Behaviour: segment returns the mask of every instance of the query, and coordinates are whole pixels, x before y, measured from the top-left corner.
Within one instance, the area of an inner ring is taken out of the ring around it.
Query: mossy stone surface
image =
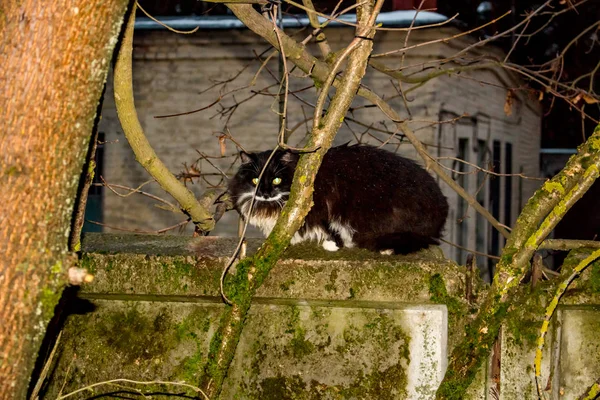
[[[385,256],[359,250],[343,250],[332,254],[311,243],[289,248],[255,296],[221,399],[431,399],[446,366],[446,356],[463,336],[465,328],[485,294],[485,286],[475,279],[473,291],[477,298],[469,304],[465,300],[465,269],[443,258],[435,248],[407,256]],[[64,384],[63,394],[94,383],[120,378],[142,381],[160,380],[198,385],[212,339],[224,307],[219,294],[219,276],[238,240],[231,238],[191,238],[172,236],[116,235],[93,234],[85,237],[81,264],[96,276],[94,282],[81,288],[78,301],[93,303],[94,311],[68,316],[44,398],[53,399]],[[598,333],[600,289],[600,262],[589,267],[562,297],[561,324],[554,324],[547,341],[542,373],[548,376],[555,348],[565,349],[554,379],[565,391],[580,392],[584,381],[575,375],[584,367],[587,380],[600,368]],[[500,398],[507,399],[514,395],[535,395],[530,364],[534,354],[535,340],[554,282],[541,282],[534,291],[524,284],[515,303],[507,311],[502,343],[502,377]],[[136,387],[155,398],[189,398],[199,394],[182,386],[156,385]],[[468,392],[468,399],[481,399],[494,383],[484,365]],[[102,385],[78,394],[72,398],[116,397],[124,394],[122,387]],[[555,327],[563,329],[561,342],[555,347]],[[259,248],[260,240],[248,242],[249,254]],[[572,263],[585,256],[584,252],[571,254]],[[583,364],[576,359],[584,353]]]
[[[80,315],[71,315],[67,320],[58,349],[56,363],[49,378],[49,384],[45,389],[43,398],[55,399],[61,389],[63,394],[100,382],[121,378],[139,381],[151,381],[155,380],[193,383],[199,380],[201,368],[206,356],[211,333],[216,327],[223,306],[216,304],[174,303],[161,303],[138,301],[104,300],[94,299],[94,311]],[[127,393],[115,385],[102,385],[83,392],[71,398],[88,399],[103,394],[111,399]],[[195,395],[194,390],[157,384],[143,387],[145,392],[168,393],[178,393],[182,395]]]
[[[430,302],[429,278],[437,274],[443,281],[449,296],[460,298],[464,297],[464,268],[442,257],[438,249],[434,248],[406,256],[387,256],[358,249],[343,249],[337,252],[328,252],[313,243],[307,243],[289,248],[257,293],[257,297],[304,298],[331,300],[355,300],[409,302]],[[235,248],[237,238],[194,238],[176,236],[88,234],[83,239],[84,256],[81,264],[97,276],[94,282],[82,288],[85,293],[119,293],[145,295],[193,296],[208,296],[219,297],[218,282],[222,270]],[[249,255],[259,247],[260,239],[248,240]]]
[[[404,310],[385,310],[329,307],[258,305],[252,309],[221,398],[274,400],[279,399],[339,399],[362,398],[393,399],[407,398],[407,372],[410,362],[410,327],[403,324]]]
[[[249,399],[329,399],[374,398],[383,399],[430,398],[445,366],[448,336],[435,333],[440,327],[445,333],[448,319],[445,304],[463,303],[464,273],[462,268],[440,256],[439,248],[407,256],[387,256],[360,250],[344,250],[334,253],[327,252],[312,243],[290,247],[257,293],[225,385],[222,398]],[[193,238],[169,236],[87,234],[84,239],[82,265],[95,275],[94,282],[83,287],[78,297],[95,305],[95,310],[86,314],[68,316],[58,358],[46,397],[51,399],[65,381],[64,393],[96,382],[113,379],[181,381],[197,385],[223,306],[219,293],[220,274],[236,244],[236,238]],[[158,385],[143,391],[192,395],[193,391]],[[445,289],[444,299],[431,298],[430,283],[433,276]],[[110,386],[94,387],[95,395],[116,390]],[[261,242],[249,240],[248,253],[257,249]],[[80,398],[88,398],[93,393],[85,391]]]
[[[569,306],[561,308],[559,316],[561,325],[560,345],[561,351],[559,369],[560,367],[558,383],[565,399],[578,399],[592,383],[597,380],[600,372],[600,305],[596,306]]]

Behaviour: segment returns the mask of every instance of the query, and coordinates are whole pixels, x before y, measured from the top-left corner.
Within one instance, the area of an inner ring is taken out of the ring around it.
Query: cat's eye
[[[257,185],[259,181],[259,179],[257,178],[253,178],[252,181],[254,185]]]
[[[277,177],[275,178],[274,178],[272,182],[274,186],[275,185],[279,185],[282,181],[282,179],[278,177]]]

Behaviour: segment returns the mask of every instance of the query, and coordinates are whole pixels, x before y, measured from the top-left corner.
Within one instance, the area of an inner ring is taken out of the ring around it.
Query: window
[[[512,215],[511,211],[512,201],[512,177],[508,175],[513,173],[512,170],[513,155],[512,154],[512,143],[505,143],[505,154],[504,173],[507,174],[504,178],[504,224],[508,226],[512,225]]]
[[[475,238],[476,236],[475,250],[482,253],[486,253],[487,249],[488,224],[485,218],[480,213],[476,213],[475,220]],[[486,184],[488,178],[485,173],[479,172],[475,175],[477,176],[476,191],[476,199],[479,204],[488,209],[490,204],[486,204]],[[487,141],[479,139],[477,142],[477,165],[483,168],[488,168],[488,154]],[[477,265],[482,266],[487,265],[487,259],[483,256],[477,256]]]
[[[489,208],[492,215],[496,220],[500,221],[500,210],[501,194],[500,177],[491,175],[489,178],[490,180],[490,195],[489,197],[490,201]],[[492,149],[492,166],[493,172],[500,173],[501,171],[500,167],[501,161],[501,142],[494,139]],[[499,255],[499,232],[494,228],[490,226],[491,232],[491,239],[488,251],[491,255]],[[495,264],[492,259],[488,259],[487,263],[490,275],[493,275],[494,265]]]

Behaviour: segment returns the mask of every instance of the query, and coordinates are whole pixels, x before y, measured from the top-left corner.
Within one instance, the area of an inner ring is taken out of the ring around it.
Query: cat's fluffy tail
[[[415,233],[401,232],[389,234],[377,238],[375,242],[376,248],[377,251],[393,250],[395,254],[407,254],[429,247],[429,245],[438,245],[439,241],[431,237],[420,235]]]

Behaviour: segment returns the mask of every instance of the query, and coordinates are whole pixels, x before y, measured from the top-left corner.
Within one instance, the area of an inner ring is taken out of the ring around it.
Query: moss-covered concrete
[[[277,307],[266,305],[254,305],[221,398],[237,398],[275,400],[284,399],[344,399],[357,398],[390,399],[406,398],[407,371],[410,361],[409,345],[411,328],[403,325],[403,310],[384,312],[374,309],[299,306]]]
[[[50,377],[50,383],[43,398],[55,399],[61,387],[63,394],[99,382],[120,378],[147,381],[157,380],[192,383],[200,379],[198,365],[205,361],[211,331],[215,328],[222,308],[219,304],[168,303],[110,300],[94,300],[94,311],[79,315],[70,316],[63,330],[56,364]],[[84,392],[75,398],[83,399],[106,393],[116,396],[122,388],[112,385],[104,385]],[[160,392],[193,395],[193,391],[159,385],[144,387],[147,392]]]
[[[291,247],[280,260],[256,295],[222,393],[222,399],[430,399],[445,368],[445,356],[463,336],[465,327],[477,309],[477,300],[469,305],[465,300],[464,269],[445,259],[434,249],[407,256],[386,256],[358,250],[345,250],[329,254],[313,244]],[[44,398],[54,399],[62,386],[64,393],[101,381],[122,378],[145,381],[158,380],[197,384],[209,353],[210,341],[218,326],[224,307],[219,296],[219,275],[236,243],[235,239],[131,235],[94,235],[85,236],[81,264],[95,275],[94,283],[82,287],[78,302],[94,304],[95,311],[73,315],[68,318]],[[526,368],[533,353],[534,342],[552,284],[542,282],[532,296],[524,296],[531,289],[523,287],[523,300],[508,308],[503,341],[503,386],[506,395],[522,392],[532,393]],[[591,266],[564,296],[563,303],[590,306],[600,294],[599,266]],[[181,398],[198,395],[181,387],[154,385],[137,388],[149,393],[177,394]],[[86,398],[126,390],[121,387],[102,385],[73,398]],[[477,385],[470,390],[469,398],[475,399],[485,392],[486,368],[480,371]],[[477,280],[473,291],[480,300],[485,294],[485,287]],[[256,251],[260,242],[250,240],[249,253]],[[600,344],[586,336],[587,348]],[[553,356],[548,352],[545,357],[547,372]]]
[[[409,302],[430,302],[430,277],[437,274],[443,282],[450,297],[464,298],[464,269],[443,258],[438,248],[427,250],[407,256],[386,256],[358,249],[343,249],[337,252],[328,252],[313,244],[309,243],[290,247],[257,293],[257,297],[296,298],[331,300],[355,300]],[[218,281],[222,269],[236,246],[236,238],[194,238],[173,236],[88,234],[84,237],[82,266],[89,269],[96,277],[93,283],[84,287],[83,293],[119,293],[145,295],[195,296],[219,296]],[[248,253],[255,251],[262,242],[258,239],[248,241]]]
[[[446,307],[426,305],[437,303],[449,305],[454,319],[464,310],[464,269],[442,258],[438,248],[405,257],[389,256],[358,250],[344,250],[331,254],[311,243],[288,249],[257,294],[221,398],[276,399],[367,398],[400,399],[416,393],[431,394],[435,388],[430,382],[441,379],[447,337],[427,334],[428,330],[447,325]],[[236,244],[236,239],[133,235],[91,235],[84,237],[81,265],[95,275],[94,281],[80,290],[80,301],[89,301],[97,307],[93,312],[70,316],[65,327],[58,357],[46,396],[53,399],[64,382],[63,393],[100,381],[118,378],[181,381],[196,385],[207,358],[210,340],[216,329],[223,307],[219,295],[219,275]],[[157,386],[143,390],[152,392],[185,393],[179,388]],[[431,280],[444,287],[443,298],[432,296]],[[116,390],[114,386],[94,387],[95,395]],[[248,253],[256,251],[261,241],[249,240]],[[429,362],[435,364],[430,372],[422,371]],[[80,398],[93,395],[87,391]]]

